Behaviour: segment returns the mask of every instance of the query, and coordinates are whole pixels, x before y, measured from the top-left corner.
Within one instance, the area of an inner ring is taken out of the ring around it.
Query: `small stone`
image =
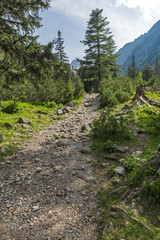
[[[90,131],[91,130],[91,126],[90,128],[89,124],[84,124],[86,125],[82,126],[81,130],[84,131]]]
[[[114,230],[114,226],[112,222],[110,222],[110,227],[108,227],[112,230]]]
[[[104,167],[109,167],[110,163],[101,163],[101,166]]]
[[[110,216],[114,218],[116,218],[117,213],[112,211],[111,213],[110,211]]]
[[[34,172],[36,173],[40,173],[42,170],[42,168],[38,167],[36,171]]]
[[[139,212],[143,213],[144,211],[144,210],[143,206],[139,206],[137,207],[139,211]]]
[[[62,109],[57,109],[57,115],[63,115],[64,113]]]
[[[115,168],[115,172],[123,176],[125,176],[125,171],[124,167],[118,166],[120,167]]]
[[[91,102],[87,102],[83,105],[86,107],[91,107],[92,105],[92,103]]]
[[[31,124],[31,121],[28,119],[20,117],[18,121],[18,123]]]
[[[117,149],[118,151],[123,153],[127,152],[129,148],[126,146],[122,147],[120,147]]]
[[[12,226],[10,229],[12,231],[16,228]]]
[[[37,206],[33,206],[32,208],[32,212],[35,212],[39,210],[39,207]]]

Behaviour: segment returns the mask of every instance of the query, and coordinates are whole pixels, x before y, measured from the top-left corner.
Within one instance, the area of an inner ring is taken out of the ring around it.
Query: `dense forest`
[[[121,70],[121,66],[117,62],[118,55],[113,35],[110,29],[107,17],[103,16],[103,9],[93,9],[88,18],[87,26],[84,37],[81,41],[85,48],[83,59],[77,59],[80,66],[76,69],[71,68],[64,45],[63,33],[57,28],[57,36],[54,36],[46,46],[38,42],[38,36],[34,35],[35,30],[41,27],[41,19],[39,15],[39,10],[48,10],[51,0],[1,0],[0,5],[0,121],[0,143],[0,156],[4,162],[5,157],[10,155],[17,150],[17,143],[10,139],[16,134],[25,133],[24,129],[16,125],[14,131],[12,125],[21,116],[32,119],[32,124],[28,122],[31,130],[38,130],[47,123],[49,114],[53,121],[63,118],[63,114],[69,111],[67,107],[71,105],[73,111],[79,106],[85,94],[97,94],[100,105],[99,115],[97,120],[89,126],[90,136],[93,142],[92,149],[98,160],[95,165],[101,173],[102,167],[106,167],[103,177],[108,183],[107,189],[101,188],[98,193],[99,208],[102,213],[100,239],[111,240],[119,239],[156,239],[156,232],[160,235],[160,231],[157,223],[160,219],[158,215],[160,195],[160,163],[159,146],[160,114],[159,110],[160,104],[160,69],[159,52],[155,52],[155,61],[153,65],[146,64],[138,68],[134,52],[130,55],[129,65],[125,74]],[[140,200],[140,204],[145,203],[143,218],[136,218],[127,209],[126,200],[134,202]],[[10,153],[2,151],[6,145],[11,149]],[[147,219],[152,219],[154,214],[154,223],[148,225]],[[150,205],[152,209],[151,217],[146,210]],[[37,114],[36,117],[31,115],[31,111]],[[58,110],[62,110],[62,114],[58,114]],[[120,217],[116,212],[117,211],[121,212]],[[150,232],[145,238],[146,231]],[[136,151],[140,145],[142,149]],[[115,167],[119,168],[115,174]],[[131,149],[128,156],[126,152]],[[137,223],[139,227],[136,231]]]

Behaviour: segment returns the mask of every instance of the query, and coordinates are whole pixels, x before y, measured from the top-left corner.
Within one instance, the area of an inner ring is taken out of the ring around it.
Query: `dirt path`
[[[66,119],[58,121],[52,126],[36,134],[33,140],[28,141],[18,153],[7,160],[5,166],[0,172],[0,240],[58,240],[77,239],[92,240],[97,239],[96,233],[98,216],[96,209],[96,202],[95,189],[97,181],[94,175],[91,163],[93,159],[92,154],[86,154],[90,149],[91,142],[88,136],[80,130],[85,123],[91,123],[96,117],[98,113],[98,101],[96,95],[86,95],[84,100],[79,109]],[[86,100],[92,103],[90,107],[84,107]]]

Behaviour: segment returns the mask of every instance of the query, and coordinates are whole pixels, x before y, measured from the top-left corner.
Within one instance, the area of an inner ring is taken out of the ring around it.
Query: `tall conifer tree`
[[[64,50],[64,41],[62,37],[62,34],[60,30],[58,30],[57,38],[54,39],[55,51],[55,53],[58,59],[61,63],[66,62],[68,62],[68,58],[67,55]]]
[[[115,50],[115,43],[113,39],[113,36],[108,26],[109,22],[107,21],[107,17],[103,17],[102,14],[103,9],[96,9],[91,12],[90,16],[90,20],[88,22],[87,29],[85,35],[84,41],[80,41],[87,47],[85,50],[85,55],[84,60],[81,60],[81,69],[82,69],[81,73],[83,77],[83,80],[85,84],[86,91],[90,91],[92,87],[96,92],[98,89],[98,87],[103,78],[107,78],[111,73],[112,75],[116,74],[119,69],[116,63],[116,61],[117,55],[114,54]]]

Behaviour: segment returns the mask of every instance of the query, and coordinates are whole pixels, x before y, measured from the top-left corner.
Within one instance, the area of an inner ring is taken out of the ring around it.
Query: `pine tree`
[[[62,37],[62,34],[60,30],[58,30],[57,38],[54,39],[55,50],[55,54],[60,62],[62,63],[64,62],[68,62],[68,58],[67,55],[64,50],[64,41]]]
[[[115,44],[110,30],[108,26],[109,22],[107,21],[107,17],[103,17],[102,14],[103,9],[96,9],[91,12],[90,16],[90,20],[88,22],[87,29],[85,35],[85,37],[83,41],[81,41],[86,47],[87,45],[87,49],[85,49],[85,55],[84,60],[81,60],[81,67],[80,71],[83,77],[83,80],[85,85],[86,91],[90,91],[93,87],[96,92],[100,83],[105,76],[106,79],[111,72],[113,76],[115,74],[116,74],[118,70],[119,70],[117,65],[116,62],[117,55],[114,54],[115,50]]]
[[[154,74],[160,77],[160,64],[159,60],[158,51],[156,54],[156,59],[154,69]]]
[[[147,64],[143,70],[142,73],[142,77],[144,81],[148,81],[153,75],[153,71],[149,65]]]
[[[133,52],[132,56],[131,60],[132,58],[131,69],[131,78],[135,78],[137,76],[137,72],[136,67],[135,56]]]

